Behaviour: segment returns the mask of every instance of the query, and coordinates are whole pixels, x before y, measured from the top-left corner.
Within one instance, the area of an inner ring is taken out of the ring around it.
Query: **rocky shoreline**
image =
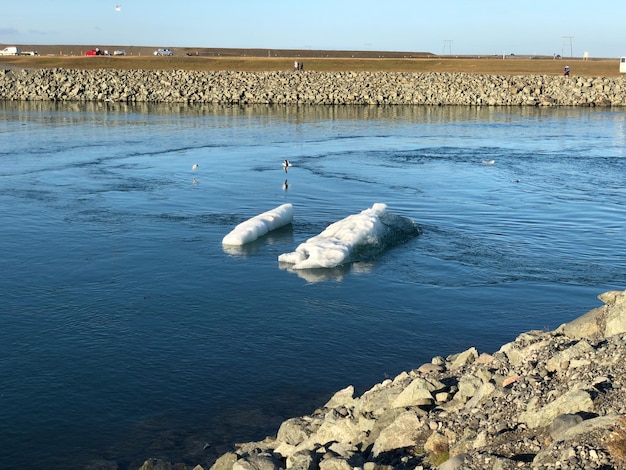
[[[474,348],[445,358],[437,357],[415,369],[378,384],[357,398],[351,385],[337,392],[326,404],[309,415],[285,420],[275,435],[258,442],[239,444],[213,462],[200,462],[194,467],[153,458],[143,463],[142,470],[190,469],[233,470],[293,470],[490,469],[626,469],[626,291],[610,291],[599,296],[604,305],[553,331],[532,331],[522,334],[493,354],[480,353]]]
[[[626,106],[626,77],[590,77],[538,75],[509,76],[505,75],[482,75],[462,73],[330,72],[299,71],[295,72],[220,72],[99,69],[95,70],[64,69],[0,69],[0,100],[58,101],[105,101],[114,102],[250,104],[303,105],[403,105],[522,106]]]

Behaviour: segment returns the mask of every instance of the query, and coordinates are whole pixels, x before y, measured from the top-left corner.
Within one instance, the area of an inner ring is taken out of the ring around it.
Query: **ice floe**
[[[298,270],[302,269],[333,268],[341,265],[379,252],[390,246],[404,241],[419,234],[419,228],[412,220],[388,213],[386,204],[376,203],[372,207],[361,212],[347,217],[330,225],[318,235],[311,238],[298,246],[294,252],[281,254],[277,260],[281,263],[290,264],[292,269]]]
[[[253,241],[273,230],[275,230],[292,222],[293,216],[293,204],[287,203],[276,208],[258,215],[239,224],[228,234],[222,240],[223,245],[242,245]]]

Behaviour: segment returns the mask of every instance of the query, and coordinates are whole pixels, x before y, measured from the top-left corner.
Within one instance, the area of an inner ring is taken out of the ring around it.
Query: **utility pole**
[[[566,36],[562,37],[563,41],[562,46],[562,52],[561,56],[563,57],[564,56],[564,52],[565,46],[567,41],[569,41],[570,54],[570,58],[574,57],[573,56],[573,50],[572,45],[573,41],[572,41],[574,37],[572,36]]]
[[[443,43],[443,54],[441,55],[445,55],[446,54],[446,50],[448,51],[448,55],[451,55],[451,50],[452,40],[444,40]]]

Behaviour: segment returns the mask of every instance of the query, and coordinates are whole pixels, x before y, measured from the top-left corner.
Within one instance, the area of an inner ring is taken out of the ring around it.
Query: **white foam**
[[[225,245],[242,245],[253,241],[273,230],[280,228],[292,222],[293,216],[293,204],[287,203],[276,208],[258,215],[238,225],[228,234],[223,238],[222,243]]]
[[[362,245],[373,244],[377,243],[381,236],[386,232],[387,228],[380,219],[380,215],[386,211],[386,204],[376,203],[370,208],[365,210],[358,214],[351,215],[330,225],[318,235],[299,245],[294,252],[279,255],[278,262],[293,264],[292,269],[333,268],[349,261],[355,249]]]

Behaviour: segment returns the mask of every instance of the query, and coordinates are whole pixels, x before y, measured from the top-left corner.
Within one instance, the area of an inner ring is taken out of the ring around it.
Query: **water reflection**
[[[320,282],[329,281],[341,282],[351,270],[355,263],[351,265],[341,265],[337,267],[328,269],[329,268],[313,269],[293,269],[293,264],[279,262],[278,264],[280,269],[296,275],[311,284]]]
[[[93,102],[12,101],[0,101],[0,110],[4,113],[80,113],[80,118],[84,120],[86,114],[101,114],[110,113],[116,115],[143,114],[153,116],[166,116],[170,118],[177,115],[185,118],[210,116],[229,117],[266,117],[292,122],[300,122],[326,120],[412,120],[422,122],[463,121],[476,119],[502,121],[503,116],[509,115],[517,117],[536,117],[544,115],[578,116],[589,114],[619,113],[624,111],[589,108],[546,108],[524,107],[520,108],[492,107],[442,106],[441,107],[404,105],[400,106],[352,106],[348,105],[326,106],[308,105],[304,106],[270,105],[231,105],[209,104]],[[20,117],[13,114],[12,118]]]

